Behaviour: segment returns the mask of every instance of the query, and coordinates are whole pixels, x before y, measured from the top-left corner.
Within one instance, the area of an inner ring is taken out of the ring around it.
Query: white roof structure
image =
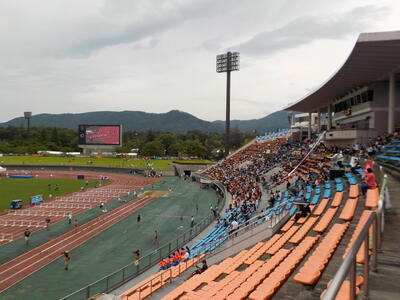
[[[335,98],[343,96],[353,89],[367,85],[372,82],[387,80],[389,76],[392,72],[398,72],[400,69],[400,31],[394,31],[390,32],[361,33],[354,47],[349,56],[341,68],[319,88],[293,104],[288,105],[285,110],[308,112],[316,111],[320,107],[329,105]]]

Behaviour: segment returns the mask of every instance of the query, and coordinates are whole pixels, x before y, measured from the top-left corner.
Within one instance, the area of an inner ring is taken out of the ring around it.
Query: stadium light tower
[[[239,71],[239,62],[240,52],[228,52],[225,54],[217,55],[216,60],[216,73],[227,73],[226,99],[226,115],[225,138],[225,150],[224,154],[225,158],[229,155],[230,133],[230,75],[231,71]]]
[[[27,121],[27,127],[29,133],[30,127],[30,120],[32,117],[32,112],[24,112],[24,117]]]

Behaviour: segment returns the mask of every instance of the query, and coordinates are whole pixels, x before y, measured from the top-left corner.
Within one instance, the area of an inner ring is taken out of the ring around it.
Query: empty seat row
[[[275,234],[266,242],[251,255],[249,255],[248,259],[244,262],[249,265],[251,264],[265,254],[268,249],[281,237],[281,234]]]
[[[337,207],[335,208],[329,208],[326,212],[321,218],[317,225],[315,226],[313,230],[316,232],[321,233],[325,231],[329,225],[336,213],[338,209]]]
[[[318,216],[322,214],[324,211],[329,201],[329,198],[325,198],[321,200],[321,201],[313,213],[313,214]]]
[[[219,299],[239,300],[246,299],[250,293],[254,291],[259,284],[264,281],[267,276],[280,264],[282,260],[286,258],[291,251],[290,249],[281,249],[273,256],[269,259],[264,262],[261,266],[254,271],[250,270],[251,265],[248,269],[244,270],[239,276],[236,281],[218,291],[211,299],[221,300]],[[205,296],[200,299],[207,299]]]
[[[379,189],[377,188],[373,188],[375,189],[368,189],[366,194],[366,198],[365,205],[367,208],[376,208],[378,207],[379,197]]]
[[[312,285],[316,284],[320,277],[323,271],[329,262],[331,257],[339,244],[341,239],[345,233],[350,223],[345,223],[343,224],[334,224],[328,233],[321,242],[296,275],[295,274],[294,280],[299,283],[307,285]]]
[[[353,217],[357,206],[358,198],[348,198],[344,206],[340,215],[339,214],[339,219],[346,221],[350,221]]]
[[[294,225],[285,233],[276,241],[272,247],[267,250],[267,254],[273,255],[274,254],[280,250],[283,246],[295,233],[298,230],[299,226]]]
[[[343,255],[344,260],[354,243],[360,233],[361,230],[367,221],[370,216],[372,212],[373,211],[368,210],[364,210],[355,229],[351,238]],[[357,263],[363,263],[364,261],[364,243],[363,243],[360,248],[357,254]]]
[[[359,196],[359,185],[357,184],[352,184],[354,185],[350,185],[349,198],[358,198]]]
[[[318,240],[320,236],[318,235],[314,237],[307,236],[297,247],[295,247],[292,251],[272,273],[260,284],[257,287],[248,297],[251,300],[265,300],[270,299],[286,280],[308,252]]]
[[[310,217],[300,228],[289,240],[290,243],[296,244],[300,243],[300,242],[311,229],[317,221],[319,217]]]
[[[337,191],[335,194],[335,195],[331,204],[332,207],[336,207],[340,206],[342,201],[344,192],[342,191]]]

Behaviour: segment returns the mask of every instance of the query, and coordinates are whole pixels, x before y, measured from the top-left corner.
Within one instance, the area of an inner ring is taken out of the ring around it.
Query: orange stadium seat
[[[340,205],[342,201],[344,192],[336,192],[333,200],[331,204],[332,207],[336,207],[340,206]]]
[[[331,229],[296,275],[295,274],[294,280],[299,283],[307,285],[314,285],[319,279],[323,271],[329,262],[330,259],[337,247],[342,237],[345,233],[350,223],[345,223],[343,224],[335,224]]]
[[[310,230],[314,225],[318,219],[320,217],[310,217],[301,227],[289,240],[290,243],[298,244]]]
[[[353,217],[357,206],[358,198],[348,198],[346,202],[339,217],[339,219],[346,221],[350,221]]]
[[[321,200],[321,201],[313,213],[313,214],[318,216],[322,214],[324,211],[329,201],[329,198],[325,198]]]
[[[315,226],[313,230],[316,232],[320,233],[324,232],[329,225],[336,213],[338,209],[337,207],[335,208],[329,208],[326,212],[321,218],[317,225]]]
[[[350,185],[349,198],[358,198],[359,196],[359,185],[357,184],[353,185]]]
[[[379,189],[377,188],[373,188],[375,189],[368,189],[366,195],[366,199],[365,206],[368,208],[376,208],[378,207],[379,197]]]

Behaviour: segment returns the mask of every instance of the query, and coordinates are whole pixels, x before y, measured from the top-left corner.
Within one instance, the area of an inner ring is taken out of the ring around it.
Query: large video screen
[[[121,129],[121,125],[79,125],[79,144],[84,145],[120,145]]]

